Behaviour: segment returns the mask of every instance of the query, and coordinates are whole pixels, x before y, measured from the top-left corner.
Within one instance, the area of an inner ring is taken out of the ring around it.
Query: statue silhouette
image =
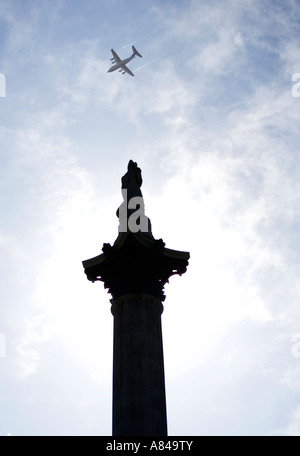
[[[134,197],[139,196],[137,197],[142,197],[141,187],[142,183],[142,174],[141,170],[138,166],[137,163],[130,160],[128,164],[128,168],[127,173],[123,176],[121,180],[122,184],[122,190],[126,189],[127,191],[127,199],[129,202],[131,198]]]
[[[145,216],[144,207],[144,202],[141,190],[142,182],[142,173],[136,162],[130,160],[128,164],[127,172],[121,179],[121,190],[124,201],[117,210],[116,214],[120,221],[119,230],[124,232],[128,230],[136,232],[136,227],[145,235],[151,238],[153,238],[151,230],[151,223],[149,218]],[[130,218],[134,213],[138,214],[136,219],[131,219],[131,221],[135,226],[130,229]],[[134,198],[133,206],[130,206],[130,201]]]

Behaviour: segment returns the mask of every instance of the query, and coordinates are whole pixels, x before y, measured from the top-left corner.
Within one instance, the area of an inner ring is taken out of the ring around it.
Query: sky
[[[300,436],[300,167],[299,163],[300,61],[300,0],[142,0],[0,0],[0,266],[1,288],[0,315],[0,436],[111,435],[113,317],[110,311],[110,296],[100,282],[92,284],[85,277],[82,261],[100,255],[103,243],[113,243],[118,233],[117,208],[122,201],[120,181],[131,158],[142,168],[146,214],[151,220],[154,237],[163,239],[167,248],[191,252],[188,270],[182,277],[174,276],[165,287],[166,298],[162,318],[169,436],[263,435]],[[142,55],[128,65],[135,75],[108,73],[112,48],[123,58],[130,56],[132,43]]]

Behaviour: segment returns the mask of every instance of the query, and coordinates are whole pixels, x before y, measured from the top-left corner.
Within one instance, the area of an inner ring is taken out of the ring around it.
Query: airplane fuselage
[[[129,62],[134,58],[135,58],[135,55],[133,55],[130,57],[125,59],[120,61],[121,62],[118,62],[109,69],[108,72],[109,73],[121,68],[122,68],[122,65],[126,65]]]

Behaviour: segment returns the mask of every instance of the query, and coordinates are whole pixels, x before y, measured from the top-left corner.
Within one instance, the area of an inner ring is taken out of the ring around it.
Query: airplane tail
[[[142,55],[138,52],[134,46],[132,46],[132,50],[134,55],[137,56],[142,57]]]

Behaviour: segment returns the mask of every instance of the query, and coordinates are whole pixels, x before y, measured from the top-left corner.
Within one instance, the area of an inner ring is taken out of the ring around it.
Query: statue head
[[[138,166],[136,162],[133,162],[133,160],[130,160],[128,164],[128,171],[135,170],[133,169],[137,169],[137,165]]]

